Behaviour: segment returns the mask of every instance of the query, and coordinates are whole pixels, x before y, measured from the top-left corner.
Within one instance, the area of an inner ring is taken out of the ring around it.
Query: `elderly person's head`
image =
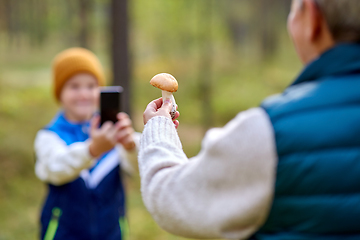
[[[321,54],[336,44],[346,42],[356,42],[360,41],[360,1],[356,0],[293,0],[292,7],[288,20],[288,26],[289,32],[293,40],[300,59],[306,64],[317,58]]]

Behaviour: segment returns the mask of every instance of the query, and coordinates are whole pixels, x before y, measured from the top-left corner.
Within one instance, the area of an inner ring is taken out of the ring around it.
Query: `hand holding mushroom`
[[[178,87],[178,85],[177,81],[172,75],[165,73],[161,73],[156,75],[151,79],[150,84],[162,90],[162,98],[164,102],[166,99],[170,99],[173,105],[172,110],[171,108],[170,114],[173,120],[175,118],[176,108],[177,106],[174,98],[172,93],[177,91]]]
[[[172,75],[166,73],[162,73],[155,76],[151,79],[150,84],[162,90],[162,98],[157,99],[149,103],[143,115],[144,124],[153,117],[158,116],[163,116],[168,117],[172,119],[176,127],[180,124],[176,119],[179,115],[179,112],[177,110],[177,106],[174,98],[172,93],[177,91],[178,87],[178,84],[176,80]]]

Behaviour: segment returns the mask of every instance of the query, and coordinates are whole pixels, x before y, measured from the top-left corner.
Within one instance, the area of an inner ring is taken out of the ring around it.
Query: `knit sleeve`
[[[77,142],[67,146],[65,142],[54,132],[46,130],[40,130],[37,134],[34,145],[36,155],[35,172],[38,178],[43,181],[56,185],[62,185],[70,182],[78,178],[82,170],[91,167],[95,160],[89,153],[89,147],[87,142]]]
[[[245,239],[252,235],[265,221],[271,206],[274,192],[274,187],[277,158],[275,147],[273,128],[267,115],[262,108],[255,108],[239,114],[223,128],[219,128],[208,131],[202,143],[202,149],[196,157],[188,159],[182,149],[177,132],[171,120],[163,117],[155,117],[147,123],[142,134],[139,161],[142,194],[145,205],[159,225],[166,230],[174,234],[191,238],[214,238]]]

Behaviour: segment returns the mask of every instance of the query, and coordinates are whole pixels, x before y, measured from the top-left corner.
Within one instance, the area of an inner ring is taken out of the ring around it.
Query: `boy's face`
[[[67,81],[63,87],[60,96],[60,101],[65,113],[65,116],[71,121],[77,122],[89,120],[97,109],[98,107],[100,90],[96,79],[93,75],[86,73],[81,73],[73,76]]]

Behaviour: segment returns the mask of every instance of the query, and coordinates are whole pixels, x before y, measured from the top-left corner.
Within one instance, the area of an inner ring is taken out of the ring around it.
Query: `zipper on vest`
[[[59,219],[62,214],[62,210],[59,208],[56,207],[52,209],[52,216],[47,228],[44,238],[44,240],[53,240],[57,231],[59,223]]]
[[[129,228],[127,220],[125,216],[119,218],[119,223],[121,235],[121,239],[124,240],[130,239],[129,238]]]

